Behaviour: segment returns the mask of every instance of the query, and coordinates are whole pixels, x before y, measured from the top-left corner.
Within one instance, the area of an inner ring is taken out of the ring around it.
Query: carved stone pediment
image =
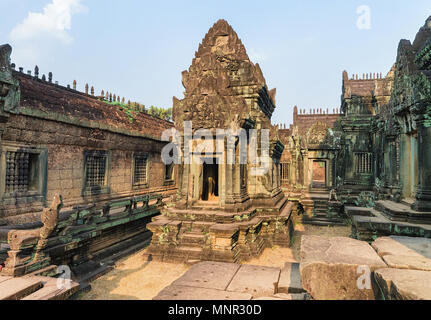
[[[275,106],[275,90],[268,91],[262,72],[258,64],[253,64],[248,57],[244,46],[236,33],[226,21],[220,19],[208,32],[200,45],[188,70],[182,73],[182,82],[185,89],[184,99],[180,100],[174,97],[173,102],[173,119],[177,128],[182,129],[185,121],[191,121],[194,129],[205,128],[209,129],[216,128],[228,128],[237,126],[236,122],[242,123],[245,119],[256,121],[260,116],[270,119]],[[263,113],[255,113],[256,107],[260,107]],[[270,128],[270,121],[267,122],[263,128]]]

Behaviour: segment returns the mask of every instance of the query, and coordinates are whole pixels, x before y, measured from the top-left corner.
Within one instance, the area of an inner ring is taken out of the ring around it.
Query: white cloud
[[[15,41],[32,39],[41,36],[51,36],[65,44],[69,44],[74,40],[69,33],[71,29],[72,16],[77,13],[86,12],[87,8],[81,4],[82,0],[52,0],[52,3],[47,4],[43,9],[43,13],[29,12],[27,17],[20,23],[14,27],[10,34],[10,38]]]

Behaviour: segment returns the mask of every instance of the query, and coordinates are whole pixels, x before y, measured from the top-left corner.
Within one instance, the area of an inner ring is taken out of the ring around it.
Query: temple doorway
[[[313,176],[312,182],[313,188],[325,188],[326,186],[326,162],[324,161],[313,161],[313,165],[312,178]]]
[[[214,202],[218,201],[219,193],[218,169],[218,165],[213,160],[214,164],[210,164],[204,163],[203,166],[203,179],[201,199],[203,201]]]

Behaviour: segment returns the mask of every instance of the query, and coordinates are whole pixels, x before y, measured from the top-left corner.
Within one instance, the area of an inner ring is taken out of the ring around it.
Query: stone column
[[[416,120],[418,136],[418,188],[416,196],[416,202],[411,206],[414,210],[426,212],[431,212],[431,123],[430,119],[431,109],[430,105],[425,112],[418,116]]]
[[[399,175],[400,175],[399,179],[401,186],[401,192],[403,197],[410,196],[410,191],[411,189],[409,176],[410,174],[410,137],[405,133],[400,134],[400,151],[399,149],[400,157],[400,170]]]

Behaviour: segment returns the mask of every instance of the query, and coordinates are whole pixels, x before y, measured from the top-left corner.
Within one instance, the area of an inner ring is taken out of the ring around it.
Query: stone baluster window
[[[133,157],[133,186],[136,187],[147,187],[148,185],[148,172],[149,158],[148,154],[142,153],[135,153]]]
[[[284,181],[288,180],[288,163],[281,163],[281,167],[280,165],[281,171],[281,180]]]
[[[86,151],[84,156],[85,166],[84,164],[85,172],[85,178],[84,195],[95,195],[103,193],[109,193],[109,152],[105,151],[97,150],[92,151]]]
[[[47,150],[45,149],[7,145],[3,147],[1,154],[0,173],[0,196],[6,199],[16,199],[12,202],[15,204],[17,199],[22,199],[23,203],[28,203],[34,201],[42,201],[45,195],[46,188]]]
[[[355,153],[355,155],[356,173],[365,174],[370,174],[372,171],[372,154],[370,153]]]

